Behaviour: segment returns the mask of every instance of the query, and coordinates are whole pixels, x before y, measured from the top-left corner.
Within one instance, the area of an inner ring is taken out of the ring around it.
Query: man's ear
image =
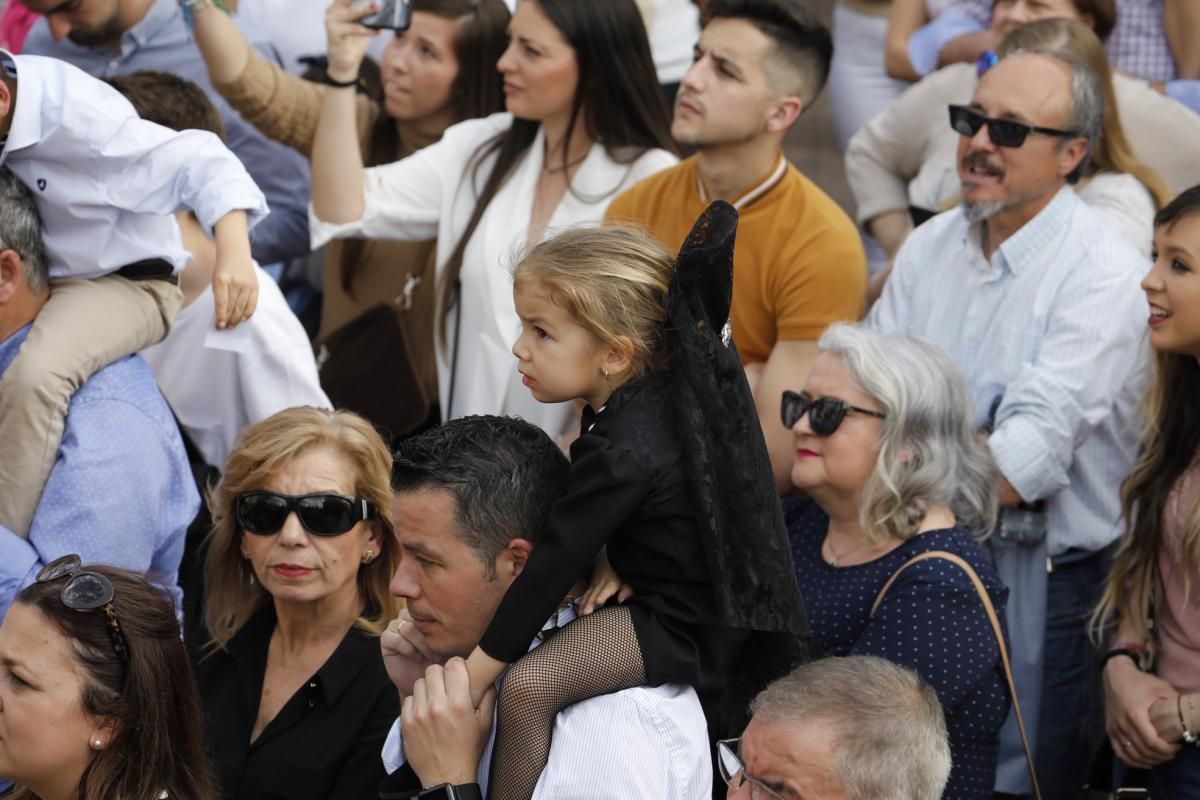
[[[12,249],[0,250],[0,303],[8,302],[25,283],[24,265],[20,256]]]
[[[1058,170],[1059,176],[1065,178],[1074,171],[1087,155],[1088,151],[1087,139],[1083,137],[1076,137],[1066,141],[1060,149],[1060,162]]]
[[[507,579],[514,579],[520,575],[526,564],[533,548],[533,542],[523,538],[514,538],[508,542],[506,547],[497,558],[496,571],[498,575]]]
[[[779,99],[768,113],[766,128],[768,132],[784,132],[788,130],[801,114],[804,109],[803,103],[798,97],[790,95]]]
[[[10,129],[14,104],[14,93],[12,89],[12,84],[7,80],[0,80],[0,132],[7,133]]]

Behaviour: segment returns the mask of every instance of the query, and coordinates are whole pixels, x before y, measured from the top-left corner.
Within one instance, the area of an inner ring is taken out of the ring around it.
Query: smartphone
[[[390,29],[400,31],[407,30],[411,23],[411,5],[410,0],[380,0],[380,11],[360,19],[361,24],[368,27],[378,29]]]

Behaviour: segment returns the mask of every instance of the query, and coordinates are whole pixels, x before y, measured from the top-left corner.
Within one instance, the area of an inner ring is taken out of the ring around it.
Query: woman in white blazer
[[[611,199],[634,183],[676,162],[670,135],[670,115],[657,84],[645,29],[634,0],[521,0],[511,21],[509,46],[496,66],[504,76],[507,112],[449,127],[441,141],[395,163],[364,170],[356,143],[353,88],[327,92],[314,144],[311,231],[314,248],[335,237],[425,239],[436,236],[439,290],[438,361],[442,419],[475,414],[519,415],[557,436],[575,421],[570,404],[540,405],[522,385],[510,348],[519,331],[508,268],[525,246],[564,226],[600,222]],[[328,74],[331,84],[354,80],[371,32],[357,22],[370,7],[336,0],[327,15],[330,43]]]

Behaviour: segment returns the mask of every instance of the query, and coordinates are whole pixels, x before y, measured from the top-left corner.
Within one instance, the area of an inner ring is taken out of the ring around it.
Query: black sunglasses
[[[809,414],[809,424],[814,434],[823,437],[832,435],[838,428],[849,411],[860,413],[883,419],[887,418],[884,413],[853,406],[838,398],[826,396],[815,400],[809,395],[785,390],[782,395],[781,410],[781,419],[784,426],[789,429],[793,428],[805,414]]]
[[[1075,132],[1058,129],[1035,126],[1013,120],[999,119],[988,117],[967,106],[957,105],[949,105],[950,126],[959,134],[968,137],[974,137],[983,126],[987,125],[989,139],[995,146],[1009,148],[1018,148],[1022,146],[1029,134],[1034,133],[1066,138],[1071,138],[1081,135]]]
[[[323,493],[290,496],[266,491],[241,494],[236,501],[236,512],[239,525],[248,532],[261,535],[274,534],[282,528],[289,514],[294,511],[303,527],[311,533],[322,536],[335,536],[346,533],[360,521],[375,518],[376,510],[372,504],[359,498]]]
[[[81,560],[78,555],[70,554],[58,558],[43,567],[36,576],[36,583],[47,583],[64,578],[69,578],[60,593],[60,600],[67,608],[82,612],[103,609],[107,616],[115,652],[123,660],[128,661],[128,649],[113,607],[115,591],[111,581],[104,575],[81,568]]]

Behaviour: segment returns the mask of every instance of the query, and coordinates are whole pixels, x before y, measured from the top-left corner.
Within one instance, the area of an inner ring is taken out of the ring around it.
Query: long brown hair
[[[387,589],[401,557],[392,532],[390,479],[391,455],[382,438],[366,420],[350,411],[331,411],[309,407],[294,407],[278,413],[243,430],[216,487],[210,492],[209,505],[213,520],[205,566],[205,623],[214,648],[222,649],[271,596],[253,579],[253,571],[240,553],[240,531],[234,510],[238,495],[259,489],[303,452],[319,446],[332,446],[354,465],[354,494],[375,506],[377,516],[364,524],[376,526],[382,551],[379,557],[358,569],[358,595],[371,614],[356,621],[359,629],[378,635],[399,610],[399,604]]]
[[[1078,21],[1057,18],[1036,21],[1017,28],[1004,37],[998,49],[1000,57],[1019,52],[1037,52],[1085,65],[1096,77],[1103,99],[1103,132],[1092,153],[1088,176],[1104,171],[1130,174],[1141,182],[1152,195],[1156,210],[1165,206],[1171,199],[1170,189],[1160,175],[1136,156],[1124,131],[1113,83],[1113,73],[1101,41],[1090,27]]]
[[[35,583],[18,593],[15,602],[39,610],[72,644],[72,651],[84,680],[80,706],[89,717],[115,720],[115,735],[105,748],[97,751],[84,771],[75,797],[79,800],[152,800],[165,791],[172,800],[216,800],[215,784],[207,765],[202,740],[203,721],[196,684],[181,637],[173,603],[162,593],[132,573],[108,566],[92,565],[85,568],[108,578],[114,589],[112,605],[125,642],[125,658],[116,651],[106,613],[100,610],[82,613],[66,607],[61,600],[63,580]],[[11,796],[15,799],[30,800],[36,796],[23,788]]]
[[[569,158],[567,150],[580,116],[590,139],[603,145],[608,156],[618,164],[631,164],[653,147],[676,153],[676,147],[670,135],[671,115],[657,81],[643,18],[633,0],[521,0],[535,3],[573,49],[578,67],[578,82],[572,103],[570,121],[559,153],[547,153],[547,160],[558,157],[560,167],[565,169]],[[510,128],[480,146],[470,158],[471,184],[476,184],[482,163],[493,154],[497,155],[463,233],[446,261],[440,288],[442,341],[446,340],[446,316],[454,302],[465,249],[494,198],[535,141],[541,123],[532,120],[514,119]]]
[[[1162,541],[1163,520],[1170,496],[1181,476],[1194,464],[1200,449],[1200,408],[1195,399],[1200,396],[1200,364],[1193,355],[1161,351],[1155,357],[1153,373],[1142,408],[1146,424],[1141,437],[1138,459],[1122,487],[1122,510],[1126,529],[1101,600],[1092,617],[1093,631],[1096,635],[1111,621],[1128,622],[1140,641],[1148,639],[1148,599],[1158,580],[1157,562]],[[1188,507],[1180,508],[1180,566],[1184,575],[1185,596],[1190,594],[1192,576],[1200,572],[1200,497]],[[1200,187],[1192,187],[1162,209],[1155,217],[1155,228],[1169,227],[1182,218],[1200,214]]]
[[[502,77],[494,67],[508,44],[506,32],[510,14],[503,0],[413,0],[411,10],[462,21],[453,45],[459,68],[451,87],[455,122],[484,117],[503,110],[504,106]],[[366,139],[364,151],[364,166],[369,167],[391,163],[402,156],[398,122],[387,114],[381,102],[378,113]],[[354,297],[353,283],[366,246],[366,239],[351,238],[344,241],[341,255],[340,284],[349,297]]]

